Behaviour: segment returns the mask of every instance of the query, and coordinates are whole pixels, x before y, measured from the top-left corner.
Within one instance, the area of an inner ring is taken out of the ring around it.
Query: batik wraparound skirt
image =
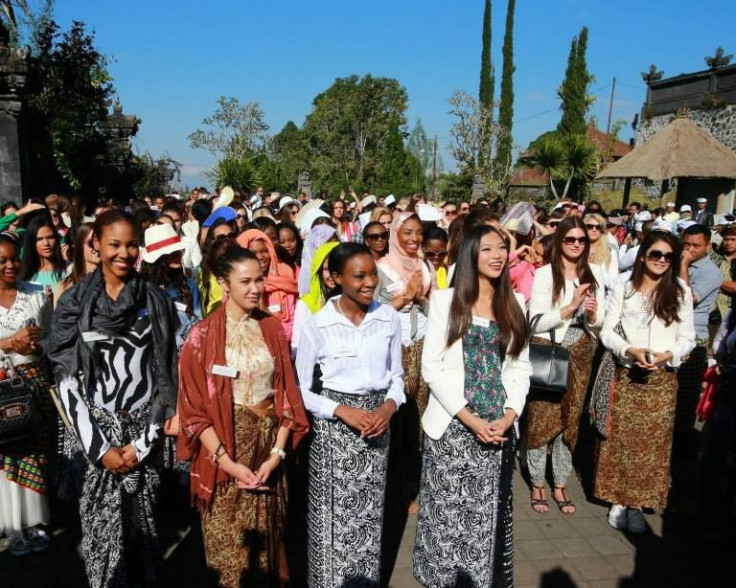
[[[219,587],[236,588],[240,586],[253,586],[260,588],[279,585],[288,579],[288,573],[282,539],[286,512],[286,483],[281,467],[272,473],[268,482],[269,490],[257,492],[241,489],[233,482],[227,485],[218,485],[213,502],[209,510],[202,514],[203,539],[208,566],[219,573]],[[255,472],[268,457],[275,444],[278,431],[278,420],[275,414],[273,398],[269,398],[251,407],[235,405],[234,419],[235,431],[235,460]]]
[[[87,464],[79,504],[83,534],[82,549],[90,588],[123,588],[139,583],[156,581],[161,558],[158,528],[158,513],[161,466],[161,446],[157,445],[140,465],[125,475],[113,474],[100,464]],[[89,405],[90,414],[113,447],[124,447],[138,437],[149,424],[150,403],[132,412],[123,411],[114,413],[93,404]]]
[[[323,588],[352,588],[378,585],[380,573],[381,542],[384,511],[386,476],[390,436],[388,432],[376,439],[363,439],[358,432],[339,420],[314,419],[314,436],[310,450],[308,530],[308,585]],[[324,389],[322,395],[341,404],[372,411],[384,403],[385,391],[361,395],[344,394]]]
[[[50,384],[50,377],[47,363],[43,361],[15,366],[18,375],[25,380],[31,382],[36,386],[37,397],[43,418],[43,423],[36,434],[10,442],[0,446],[0,470],[5,472],[6,479],[40,494],[48,494],[53,484],[52,459],[56,442],[56,411],[48,391]]]
[[[512,488],[514,441],[512,427],[509,432],[510,439],[502,444],[482,444],[458,419],[453,419],[440,439],[435,440],[425,436],[423,468],[417,529],[413,555],[413,572],[418,581],[430,588],[458,587],[477,588],[510,588],[513,584]]]
[[[609,409],[610,413],[611,431],[607,438],[599,441],[595,472],[593,493],[597,498],[615,504],[664,510],[667,506],[670,484],[671,451],[676,409],[677,377],[673,371],[661,370],[649,372],[645,379],[639,379],[640,373],[618,366],[615,372]]]

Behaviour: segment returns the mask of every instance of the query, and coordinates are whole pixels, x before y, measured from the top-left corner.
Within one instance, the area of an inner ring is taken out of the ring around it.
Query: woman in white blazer
[[[669,490],[671,451],[677,389],[677,379],[674,370],[695,345],[692,293],[679,279],[680,244],[671,234],[655,230],[644,239],[637,255],[630,281],[618,286],[612,293],[601,335],[603,344],[613,352],[618,364],[613,375],[608,416],[610,431],[608,437],[600,442],[594,478],[594,496],[613,504],[608,519],[611,526],[638,534],[647,530],[640,507],[665,509]]]
[[[430,387],[430,397],[422,421],[425,434],[420,506],[413,560],[415,577],[426,586],[445,586],[468,582],[480,587],[508,584],[513,579],[511,511],[511,486],[515,435],[514,424],[524,408],[531,370],[528,355],[528,326],[525,319],[523,296],[514,294],[508,272],[508,240],[496,228],[481,225],[468,231],[459,247],[455,288],[434,292],[430,301],[427,331],[422,358],[422,375]]]
[[[575,514],[575,505],[566,494],[565,487],[572,469],[572,454],[576,445],[596,344],[590,333],[590,328],[602,325],[605,302],[605,278],[600,266],[588,263],[590,243],[583,223],[578,217],[567,217],[560,222],[555,233],[549,264],[538,269],[535,274],[529,306],[529,316],[532,323],[534,342],[541,344],[550,344],[550,332],[554,331],[555,343],[569,349],[571,356],[568,386],[561,398],[538,395],[533,392],[527,407],[526,446],[526,459],[531,482],[531,507],[540,514],[548,512],[549,506],[546,498],[545,479],[548,445],[552,445],[553,498],[564,515]],[[541,315],[538,321],[534,323],[536,315]]]

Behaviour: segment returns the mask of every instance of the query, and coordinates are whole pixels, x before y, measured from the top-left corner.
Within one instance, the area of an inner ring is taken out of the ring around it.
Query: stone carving
[[[304,171],[299,174],[298,179],[298,193],[304,193],[308,199],[312,199],[313,195],[312,190],[313,185],[311,181],[309,172]]]
[[[474,176],[472,188],[472,200],[476,201],[479,199],[484,198],[485,194],[485,180],[481,174],[475,174]]]

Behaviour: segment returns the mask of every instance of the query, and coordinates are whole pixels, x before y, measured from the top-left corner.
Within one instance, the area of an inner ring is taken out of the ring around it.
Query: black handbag
[[[11,378],[0,381],[0,445],[28,436],[37,432],[43,420],[40,404],[37,395],[36,385],[21,378]]]
[[[555,342],[555,333],[553,329],[549,331],[551,345],[529,342],[529,355],[532,368],[532,374],[530,380],[530,387],[534,390],[553,395],[562,395],[568,387],[570,355],[570,351]],[[536,327],[543,314],[537,314],[530,320],[530,333],[534,333]]]

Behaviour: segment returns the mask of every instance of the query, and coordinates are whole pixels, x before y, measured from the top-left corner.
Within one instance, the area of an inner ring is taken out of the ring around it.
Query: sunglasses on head
[[[584,245],[588,242],[588,237],[577,237],[569,236],[563,238],[562,241],[565,245],[573,245],[577,243]]]
[[[656,261],[664,260],[665,262],[670,263],[674,260],[674,254],[671,252],[664,252],[656,249],[652,249],[646,253],[646,257],[651,260]]]
[[[587,230],[595,230],[600,231],[601,229],[601,225],[599,224],[594,224],[590,223],[592,224],[586,224],[584,225]]]
[[[365,237],[366,240],[374,241],[381,240],[387,240],[389,237],[389,232],[387,231],[388,232],[377,233],[367,234]]]

